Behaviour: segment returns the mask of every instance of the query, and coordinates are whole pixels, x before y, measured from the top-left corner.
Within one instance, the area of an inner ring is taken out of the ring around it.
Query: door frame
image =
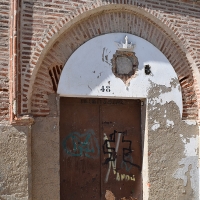
[[[148,116],[147,108],[148,109],[147,99],[142,98],[138,98],[138,100],[141,100],[141,138],[142,146],[141,144],[142,150],[142,155],[143,153],[142,160],[142,172],[141,170],[142,176],[142,186],[143,198],[144,200],[148,199],[149,195],[149,189],[150,185],[149,184],[148,165],[148,120],[147,122]],[[60,120],[60,97],[62,96],[59,96],[58,100],[58,104],[59,122]],[[93,97],[79,97],[75,96],[73,97],[82,98],[91,98],[89,99],[96,98],[106,98],[104,97],[95,96]],[[59,141],[59,167],[60,165],[60,147],[61,143]],[[111,99],[128,99],[126,98],[121,98],[115,97]],[[59,125],[59,139],[60,137],[60,123]],[[59,184],[60,182],[60,171],[59,169]],[[137,100],[136,98],[128,98],[131,99]],[[67,98],[69,97],[61,97],[63,98]],[[74,96],[70,96],[69,98],[72,97]],[[60,186],[59,187],[60,189]]]

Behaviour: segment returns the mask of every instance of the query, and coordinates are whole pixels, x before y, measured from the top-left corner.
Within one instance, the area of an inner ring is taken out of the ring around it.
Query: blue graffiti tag
[[[73,132],[71,133],[63,140],[62,145],[64,149],[65,152],[70,156],[76,157],[83,156],[90,158],[95,158],[99,157],[100,151],[99,145],[98,144],[98,140],[95,135],[95,133],[92,129],[88,129],[84,134],[80,134],[79,132]],[[96,152],[94,151],[97,150]],[[70,146],[72,147],[69,147]]]

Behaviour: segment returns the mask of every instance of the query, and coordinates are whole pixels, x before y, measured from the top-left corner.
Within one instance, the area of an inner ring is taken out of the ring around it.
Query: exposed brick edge
[[[17,83],[20,78],[18,74],[17,75],[18,68],[17,54],[18,44],[17,39],[18,41],[18,19],[17,21],[18,13],[18,0],[11,0],[10,15],[11,20],[10,29],[10,38],[9,42],[10,48],[10,53],[9,51],[10,57],[9,63],[10,67],[9,74],[9,79],[11,80],[9,86],[9,101],[10,105],[9,110],[9,116],[11,124],[15,120],[17,113],[17,102],[20,102],[20,99],[17,99],[17,95],[16,93],[18,89]]]
[[[15,117],[13,121],[12,119],[12,124],[15,125],[22,126],[26,126],[27,125],[28,126],[33,124],[34,123],[34,119],[33,116],[27,115],[23,115],[25,116]]]
[[[86,16],[82,14],[88,13],[89,16],[89,11],[93,9],[94,9],[96,13],[98,11],[94,8],[100,8],[102,5],[102,10],[106,8],[106,7],[109,9],[113,9],[113,5],[110,5],[111,7],[108,6],[109,3],[107,2],[102,3],[101,1],[95,1],[97,2],[93,4],[88,6],[84,5],[76,10],[73,14],[66,18],[61,19],[56,25],[49,30],[47,34],[45,39],[40,43],[37,45],[37,49],[35,54],[34,55],[34,59],[32,59],[32,63],[34,70],[32,76],[32,80],[30,81],[30,85],[32,86],[38,70],[42,61],[43,60],[39,60],[39,56],[37,56],[41,54],[45,55],[46,52],[45,49],[50,40],[53,42],[55,38],[59,36],[68,28],[73,24],[77,22],[77,20],[74,21],[76,22],[72,22],[74,18],[76,20],[81,13],[83,18]],[[189,54],[190,59],[187,60],[187,64],[191,65],[191,60],[190,62],[188,61],[194,58],[187,52],[191,52],[189,47],[182,34],[178,32],[178,30],[174,27],[172,23],[163,18],[160,22],[164,23],[163,24],[159,23],[156,25],[160,28],[162,28],[165,33],[169,32],[172,30],[174,34],[172,34],[173,40],[175,40],[177,46],[178,45],[180,44],[178,42],[182,41],[183,46],[179,46],[183,54],[188,56]],[[152,15],[153,16],[158,17],[156,12],[152,11],[154,10],[149,10],[145,8],[141,7],[141,5],[136,5],[134,6],[138,6],[141,11],[140,15],[144,15],[146,17],[147,13],[145,13],[145,11]],[[28,90],[27,95],[29,100],[28,104],[27,109],[30,113],[31,104],[31,100],[30,102],[32,91],[32,90],[31,86]],[[194,81],[195,90],[198,91],[198,86],[197,81],[195,83]],[[192,73],[191,71],[190,77],[191,81],[193,78]],[[198,96],[198,105],[200,101]],[[194,119],[198,116],[197,115],[193,117]],[[66,24],[68,24],[68,27],[66,27]],[[103,5],[108,5],[104,7]],[[168,29],[168,31],[166,27],[170,28]],[[187,109],[187,107],[184,108]],[[119,5],[114,5],[117,6]],[[152,21],[152,16],[151,19]]]

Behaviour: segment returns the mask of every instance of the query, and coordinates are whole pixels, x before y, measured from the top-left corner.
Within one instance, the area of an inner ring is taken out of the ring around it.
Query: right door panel
[[[106,191],[111,192],[115,195],[116,199],[120,199],[124,197],[128,198],[131,196],[137,199],[142,199],[142,185],[141,170],[142,166],[141,129],[141,105],[139,100],[123,100],[121,104],[115,105],[111,104],[101,105],[100,114],[100,119],[101,129],[100,133],[103,134],[101,137],[103,141],[101,159],[102,163],[101,172],[101,191],[103,196],[105,195]]]

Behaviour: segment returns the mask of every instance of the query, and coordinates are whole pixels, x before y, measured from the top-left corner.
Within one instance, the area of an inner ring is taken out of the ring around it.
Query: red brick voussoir
[[[23,91],[22,108],[21,113],[33,112],[31,113],[36,116],[46,116],[50,112],[47,104],[48,94],[56,92],[56,84],[63,67],[70,56],[77,48],[85,42],[99,35],[115,32],[125,32],[133,34],[143,38],[151,43],[161,51],[168,59],[174,68],[179,79],[182,90],[183,100],[183,119],[198,119],[198,113],[199,97],[197,94],[199,81],[193,69],[198,67],[199,57],[197,56],[200,45],[198,42],[194,43],[194,39],[200,31],[195,28],[200,24],[198,11],[200,6],[189,3],[184,3],[176,1],[153,1],[147,0],[140,3],[137,1],[96,1],[89,2],[77,1],[69,5],[60,1],[46,4],[42,1],[35,2],[32,9],[35,17],[32,19],[31,24],[32,29],[29,34],[32,39],[30,43],[26,45],[25,34],[27,37],[30,29],[26,29],[24,24],[22,38],[23,42],[22,49],[22,53],[28,56],[21,59],[22,65],[22,83]],[[58,71],[56,77],[51,78],[54,70]],[[30,17],[28,12],[24,17],[28,20]],[[41,14],[44,18],[41,23]]]

